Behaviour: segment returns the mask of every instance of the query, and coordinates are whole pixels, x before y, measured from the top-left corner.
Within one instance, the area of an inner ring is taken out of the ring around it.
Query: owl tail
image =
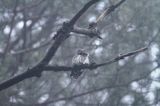
[[[74,78],[75,79],[77,79],[82,73],[82,71],[80,70],[72,70],[70,76]]]

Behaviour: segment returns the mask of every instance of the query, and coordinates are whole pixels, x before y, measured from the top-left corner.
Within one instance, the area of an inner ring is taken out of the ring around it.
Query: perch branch
[[[139,53],[147,50],[148,48],[149,47],[144,47],[139,49],[138,49],[134,51],[129,52],[124,54],[120,54],[120,55],[114,58],[113,58],[106,62],[98,64],[84,65],[71,67],[65,66],[46,66],[45,65],[44,70],[49,71],[56,71],[54,72],[63,71],[68,71],[80,69],[92,69],[90,70],[95,69],[102,66],[109,65],[110,64],[118,61],[125,58],[126,57],[138,54]]]
[[[55,54],[58,49],[63,42],[69,37],[69,33],[70,33],[73,27],[76,22],[80,17],[82,15],[87,11],[87,9],[95,3],[99,1],[100,0],[92,0],[88,2],[68,23],[64,23],[62,27],[58,30],[55,36],[56,36],[56,38],[54,42],[51,46],[48,51],[44,57],[38,64],[33,67],[29,69],[25,72],[16,76],[13,77],[1,83],[0,84],[0,91],[1,91],[20,82],[28,78],[33,77],[40,77],[42,72],[43,72],[44,68],[50,61]]]

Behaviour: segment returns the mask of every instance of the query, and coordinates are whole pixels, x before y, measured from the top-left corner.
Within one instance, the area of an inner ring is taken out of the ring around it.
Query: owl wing
[[[78,64],[78,55],[75,55],[72,59],[72,65],[74,65]]]
[[[94,59],[91,55],[88,56],[90,63],[91,64],[95,64],[96,63]]]

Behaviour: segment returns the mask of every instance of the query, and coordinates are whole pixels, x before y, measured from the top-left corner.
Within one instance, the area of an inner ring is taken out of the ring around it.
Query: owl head
[[[78,55],[87,56],[88,54],[89,53],[85,53],[87,52],[83,49],[78,49],[77,52]]]

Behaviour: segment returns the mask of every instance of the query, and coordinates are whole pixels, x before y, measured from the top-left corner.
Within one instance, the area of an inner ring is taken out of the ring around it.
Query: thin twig
[[[18,0],[16,0],[16,1],[13,11],[13,15],[11,21],[11,25],[10,29],[6,43],[6,47],[4,49],[2,61],[2,64],[4,62],[6,55],[10,46],[10,42],[12,31],[14,26],[15,18],[17,14],[16,7],[17,9],[18,4]]]

